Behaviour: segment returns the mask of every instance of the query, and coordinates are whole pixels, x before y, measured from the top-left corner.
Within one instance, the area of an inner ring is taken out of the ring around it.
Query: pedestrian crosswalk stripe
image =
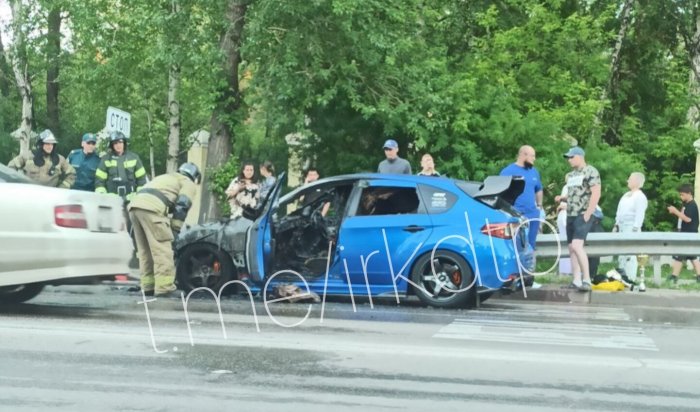
[[[435,338],[456,339],[508,343],[568,346],[633,350],[658,351],[654,341],[646,335],[642,328],[632,326],[602,325],[570,322],[566,323],[549,323],[533,321],[525,321],[494,319],[471,319],[459,318],[439,330],[434,336]]]
[[[598,308],[598,310],[590,311],[585,308],[569,308],[561,309],[553,308],[542,305],[529,305],[510,306],[508,309],[501,308],[487,309],[481,309],[470,312],[470,316],[479,317],[486,317],[495,316],[500,318],[504,317],[548,319],[559,319],[564,320],[568,319],[577,320],[585,319],[588,320],[611,321],[631,321],[630,317],[622,308]]]

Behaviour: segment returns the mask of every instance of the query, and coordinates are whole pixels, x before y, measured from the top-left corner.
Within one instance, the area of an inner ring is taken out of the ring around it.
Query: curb
[[[494,296],[493,299],[508,301],[525,302],[531,301],[532,302],[570,303],[579,304],[590,304],[592,292],[584,292],[556,287],[545,286],[537,289],[528,289],[524,294],[522,290],[513,292],[509,294],[499,294]]]
[[[507,295],[498,295],[493,298],[503,301],[524,302],[542,302],[618,306],[684,308],[700,309],[700,293],[692,291],[682,291],[658,289],[649,289],[645,292],[629,291],[617,292],[595,291],[582,293],[574,290],[569,290],[556,286],[545,286],[538,289],[528,289],[526,298],[521,290]]]
[[[657,289],[647,289],[647,292],[598,292],[592,293],[590,304],[617,306],[648,307],[685,308],[700,309],[700,293],[696,292],[691,292]]]

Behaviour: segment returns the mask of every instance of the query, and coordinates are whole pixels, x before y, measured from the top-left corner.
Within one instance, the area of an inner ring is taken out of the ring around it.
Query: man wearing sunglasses
[[[90,191],[95,192],[95,174],[100,162],[100,158],[96,152],[96,136],[91,133],[85,133],[82,138],[81,149],[76,149],[70,152],[68,159],[69,163],[75,168],[77,177],[72,188],[78,190]]]

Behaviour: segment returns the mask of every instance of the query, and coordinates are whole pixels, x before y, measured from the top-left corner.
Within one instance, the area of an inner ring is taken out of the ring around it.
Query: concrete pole
[[[199,168],[202,175],[202,182],[206,171],[208,144],[210,135],[209,132],[200,129],[192,134],[189,138],[193,143],[187,154],[187,161],[195,164]],[[185,221],[186,224],[195,225],[199,223],[199,219],[202,200],[201,184],[198,184],[195,199],[192,200],[192,206]]]
[[[300,146],[303,144],[303,136],[299,133],[294,133],[286,135],[285,137],[288,147],[287,185],[292,188],[300,186],[303,182],[302,176],[304,165],[301,157],[299,153]],[[287,206],[287,213],[290,213],[296,209],[297,205],[292,203]]]
[[[302,177],[302,169],[303,167],[302,160],[298,152],[301,145],[303,137],[300,133],[295,133],[284,136],[288,146],[288,157],[287,180],[288,187],[297,187],[303,182]]]

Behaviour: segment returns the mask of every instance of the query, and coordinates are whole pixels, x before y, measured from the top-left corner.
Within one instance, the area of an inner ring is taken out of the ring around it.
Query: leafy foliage
[[[664,206],[678,203],[677,184],[694,179],[695,155],[691,145],[698,136],[695,126],[688,123],[689,109],[700,100],[688,83],[692,51],[687,49],[698,19],[697,1],[634,1],[630,30],[623,40],[620,58],[620,91],[606,98],[611,74],[611,55],[620,28],[622,0],[506,0],[495,2],[484,0],[338,0],[294,2],[278,0],[250,0],[245,20],[240,83],[245,102],[235,113],[223,113],[234,132],[233,156],[214,173],[213,190],[221,196],[241,160],[272,160],[280,171],[286,168],[291,149],[326,175],[375,170],[382,157],[381,144],[388,137],[400,142],[400,153],[417,168],[421,154],[431,152],[440,171],[454,178],[482,180],[513,161],[520,145],[531,144],[538,152],[537,166],[545,183],[545,206],[553,213],[555,195],[559,193],[568,165],[560,156],[574,140],[587,150],[587,161],[598,168],[603,178],[602,206],[610,225],[630,171],[646,172],[646,192],[650,202],[645,229],[673,230],[675,223]],[[46,18],[48,7],[61,7],[65,30],[60,59],[62,152],[78,146],[81,133],[102,130],[106,106],[117,106],[132,113],[132,148],[145,159],[153,144],[156,174],[165,170],[168,129],[167,87],[169,66],[176,64],[181,70],[180,98],[183,136],[208,126],[215,104],[229,83],[221,68],[220,37],[226,30],[225,9],[231,0],[98,0],[42,2],[31,2],[24,29],[28,36],[28,69],[35,78],[46,73]],[[6,162],[17,147],[9,135],[19,122],[20,101],[14,89],[0,100],[0,161]],[[36,129],[46,125],[46,84],[34,81]],[[290,149],[285,139],[290,133],[303,136],[304,145]],[[180,151],[188,150],[188,142],[183,140]],[[602,112],[601,125],[595,119]]]

